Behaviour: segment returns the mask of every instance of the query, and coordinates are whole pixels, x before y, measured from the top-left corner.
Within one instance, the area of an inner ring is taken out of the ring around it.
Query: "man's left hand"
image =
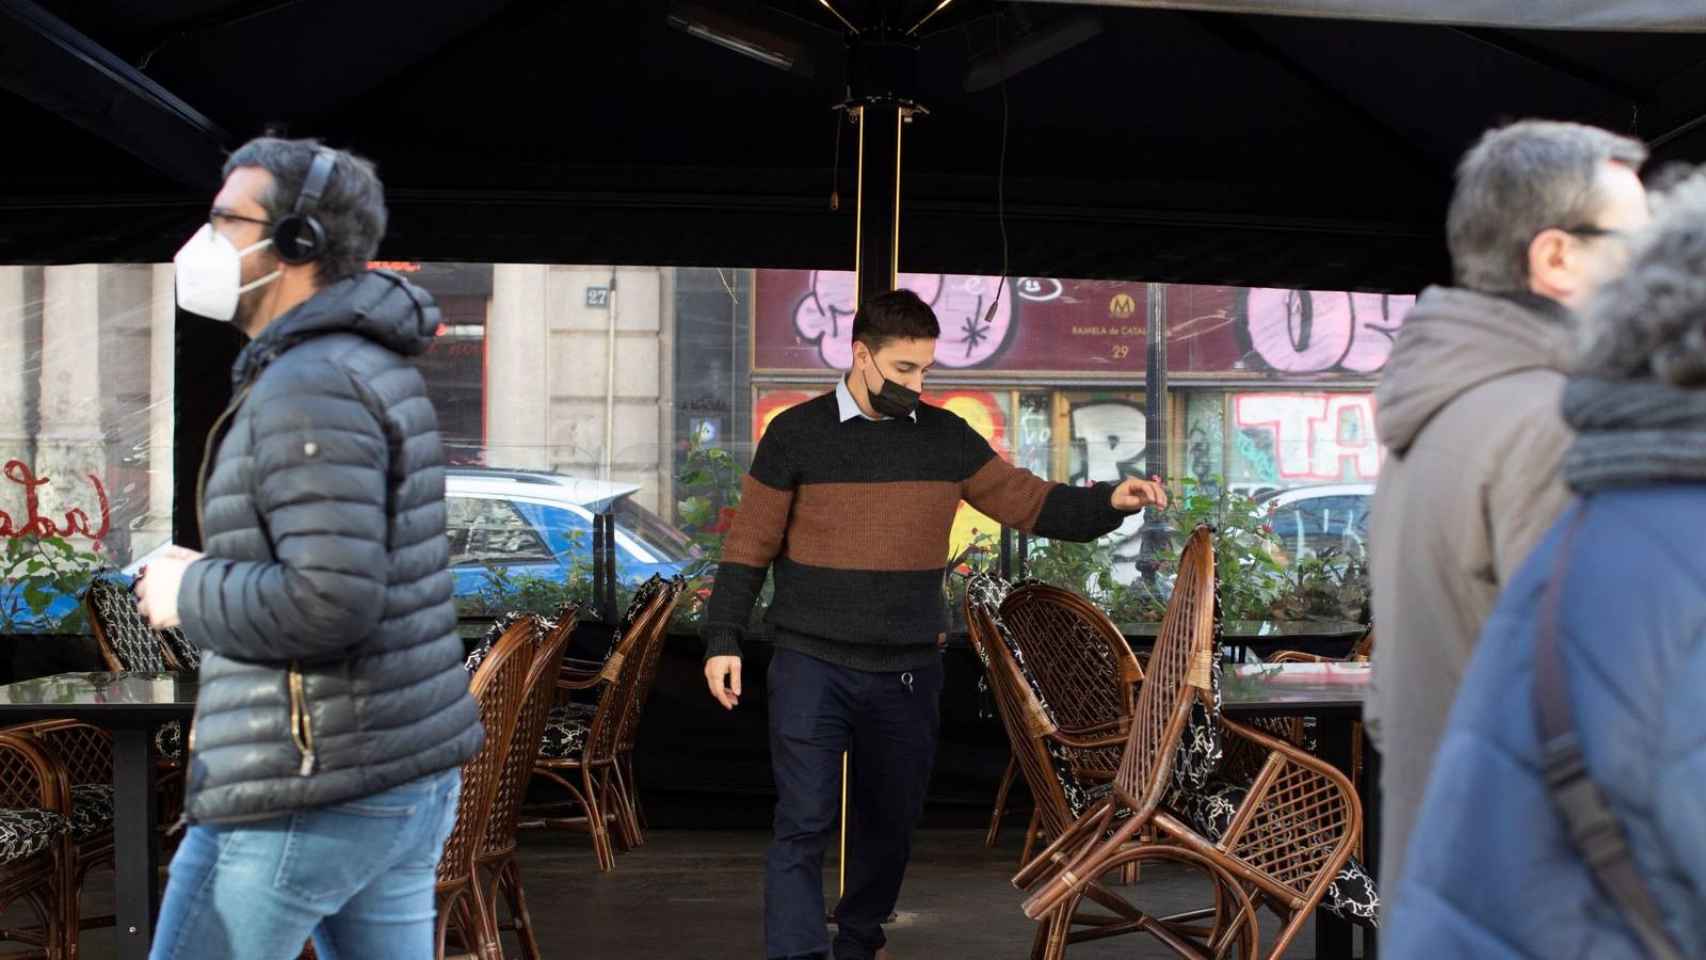
[[[145,567],[134,584],[139,611],[156,630],[180,626],[178,595],[187,567],[203,558],[203,554],[173,545]]]
[[[1168,499],[1166,491],[1158,476],[1150,479],[1127,478],[1116,487],[1112,493],[1111,504],[1115,510],[1130,513],[1138,511],[1147,507],[1166,508]]]

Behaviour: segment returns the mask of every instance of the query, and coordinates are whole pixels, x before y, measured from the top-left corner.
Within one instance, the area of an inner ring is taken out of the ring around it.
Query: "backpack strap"
[[[1536,650],[1535,703],[1545,779],[1552,801],[1564,821],[1571,842],[1588,865],[1603,893],[1607,895],[1643,944],[1648,956],[1661,960],[1680,960],[1682,954],[1664,926],[1660,909],[1633,860],[1622,825],[1587,768],[1578,739],[1557,627],[1558,613],[1571,550],[1588,511],[1589,502],[1584,500],[1574,513],[1556,555],[1554,570],[1543,595]]]

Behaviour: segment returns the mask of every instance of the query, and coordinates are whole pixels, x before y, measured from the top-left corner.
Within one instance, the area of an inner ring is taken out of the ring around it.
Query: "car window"
[[[554,562],[555,557],[539,534],[508,500],[454,496],[447,499],[448,516],[447,529],[450,540],[451,565],[500,563],[504,564]]]
[[[1276,509],[1271,521],[1276,534],[1282,538],[1290,549],[1314,553],[1326,548],[1349,549],[1360,547],[1366,536],[1368,497],[1356,495],[1337,495],[1306,498]]]
[[[669,524],[656,514],[625,497],[617,502],[613,508],[619,528],[644,544],[666,561],[681,561],[690,557],[691,543],[685,534]]]

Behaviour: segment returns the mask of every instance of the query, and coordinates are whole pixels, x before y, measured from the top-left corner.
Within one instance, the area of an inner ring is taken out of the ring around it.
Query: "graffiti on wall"
[[[1147,420],[1142,406],[1132,401],[1098,400],[1072,406],[1069,415],[1074,462],[1071,477],[1073,482],[1081,485],[1099,482],[1118,482],[1127,476],[1144,476],[1144,458],[1147,447]],[[1134,540],[1141,532],[1145,515],[1138,513],[1129,516],[1112,536],[1116,542],[1116,551]]]
[[[1377,478],[1383,456],[1374,431],[1374,403],[1372,393],[1242,393],[1233,397],[1236,426],[1252,441],[1240,447],[1261,447],[1257,436],[1271,441],[1273,475],[1258,478],[1294,482],[1372,481]]]
[[[7,480],[24,488],[27,517],[20,526],[7,511],[0,510],[0,538],[24,538],[85,537],[99,545],[109,533],[111,524],[111,506],[105,487],[96,475],[88,473],[87,478],[95,495],[100,524],[96,527],[86,511],[80,508],[72,508],[66,511],[63,524],[57,523],[54,518],[41,515],[38,490],[52,482],[50,477],[36,477],[31,467],[22,461],[14,459],[6,462],[0,471]]]
[[[935,360],[945,368],[973,367],[997,355],[1006,345],[1013,331],[1013,296],[1002,295],[992,316],[989,310],[1001,281],[994,277],[904,273],[899,276],[899,287],[912,291],[933,308],[941,328]],[[855,274],[842,271],[812,271],[809,290],[794,309],[794,327],[799,337],[816,343],[821,362],[833,369],[848,369],[852,362],[852,331],[856,294]]]
[[[1244,297],[1241,330],[1252,352],[1273,371],[1289,374],[1337,372],[1368,374],[1379,371],[1386,363],[1399,328],[1415,300],[1415,296],[1294,290],[1250,289]]]
[[[1140,475],[1143,467],[1142,459],[1147,447],[1147,422],[1141,405],[1132,402],[1101,400],[1072,406],[1069,416],[1075,461],[1071,479],[1076,483],[1115,482],[1132,473]]]

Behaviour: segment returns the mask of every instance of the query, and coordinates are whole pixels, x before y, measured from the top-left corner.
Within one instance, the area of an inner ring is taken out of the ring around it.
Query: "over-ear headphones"
[[[334,173],[337,153],[332,148],[320,147],[316,152],[291,213],[277,221],[272,232],[273,246],[279,259],[288,264],[297,265],[315,261],[325,253],[327,239],[323,226],[313,214]]]

